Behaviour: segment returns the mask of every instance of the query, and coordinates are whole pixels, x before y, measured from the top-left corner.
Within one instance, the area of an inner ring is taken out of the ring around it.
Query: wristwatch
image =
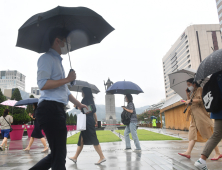
[[[191,100],[191,104],[193,102],[192,98]]]

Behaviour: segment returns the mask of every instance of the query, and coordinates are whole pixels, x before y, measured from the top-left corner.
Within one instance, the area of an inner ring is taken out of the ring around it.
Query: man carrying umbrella
[[[68,103],[69,100],[74,104],[80,108],[88,108],[75,99],[68,89],[66,84],[76,79],[76,74],[74,71],[69,73],[68,77],[66,79],[64,69],[62,65],[62,57],[59,55],[68,53],[69,44],[67,44],[67,38],[69,31],[63,28],[55,28],[51,30],[49,35],[49,39],[51,46],[48,52],[47,52],[40,57],[38,61],[38,67],[37,80],[38,85],[41,90],[41,95],[38,106],[37,111],[37,120],[44,131],[46,135],[51,151],[51,153],[40,161],[34,166],[30,170],[49,169],[52,167],[52,169],[65,170],[66,149],[67,130],[66,127],[66,118],[65,107]]]

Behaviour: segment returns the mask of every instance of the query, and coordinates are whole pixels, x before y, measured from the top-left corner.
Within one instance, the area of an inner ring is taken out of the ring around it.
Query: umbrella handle
[[[75,79],[74,81],[71,81],[70,84],[71,88],[75,83]],[[72,69],[70,69],[70,72],[75,71]]]

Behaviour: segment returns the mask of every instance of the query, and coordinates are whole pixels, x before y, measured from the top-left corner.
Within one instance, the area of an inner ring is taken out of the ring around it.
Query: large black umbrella
[[[101,42],[108,34],[114,30],[112,26],[103,19],[104,18],[92,10],[88,8],[82,7],[64,7],[58,6],[58,7],[42,13],[37,14],[28,19],[21,27],[19,30],[17,42],[16,46],[31,50],[40,53],[46,52],[50,48],[49,37],[49,33],[53,28],[58,27],[63,27],[71,31],[70,35],[71,41],[71,51],[87,46]]]
[[[218,72],[222,70],[222,49],[215,51],[202,61],[198,68],[195,78],[195,81],[202,80],[200,79],[205,79],[206,77],[210,75]]]
[[[115,83],[106,90],[106,92],[113,94],[124,94],[122,95],[131,94],[135,94],[144,93],[142,89],[136,84],[132,82],[128,81],[119,81]]]

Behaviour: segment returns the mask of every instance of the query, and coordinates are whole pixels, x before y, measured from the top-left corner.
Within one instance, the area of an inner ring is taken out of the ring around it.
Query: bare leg
[[[77,159],[83,148],[83,138],[81,136],[81,146],[78,146],[76,152],[75,156],[73,157],[69,157],[72,159],[77,160]]]
[[[4,138],[1,145],[0,146],[3,146],[5,143],[7,146],[7,138],[5,136]]]
[[[190,157],[191,153],[191,152],[195,144],[195,142],[196,141],[192,140],[190,141],[189,142],[189,143],[187,151],[184,153],[182,154],[189,155]]]
[[[45,152],[47,149],[48,151],[48,149],[45,138],[44,137],[42,138],[41,139],[42,144],[43,142],[44,148],[43,152]]]
[[[29,143],[29,144],[26,149],[23,150],[25,151],[29,151],[31,146],[32,146],[33,142],[34,142],[34,138],[32,137],[31,136]]]
[[[101,147],[100,145],[94,145],[95,150],[96,150],[100,157],[100,160],[97,162],[100,163],[104,158],[105,160],[105,158],[102,152]]]
[[[214,150],[215,150],[215,154],[213,158],[214,159],[216,159],[221,155],[219,149],[217,145]]]

